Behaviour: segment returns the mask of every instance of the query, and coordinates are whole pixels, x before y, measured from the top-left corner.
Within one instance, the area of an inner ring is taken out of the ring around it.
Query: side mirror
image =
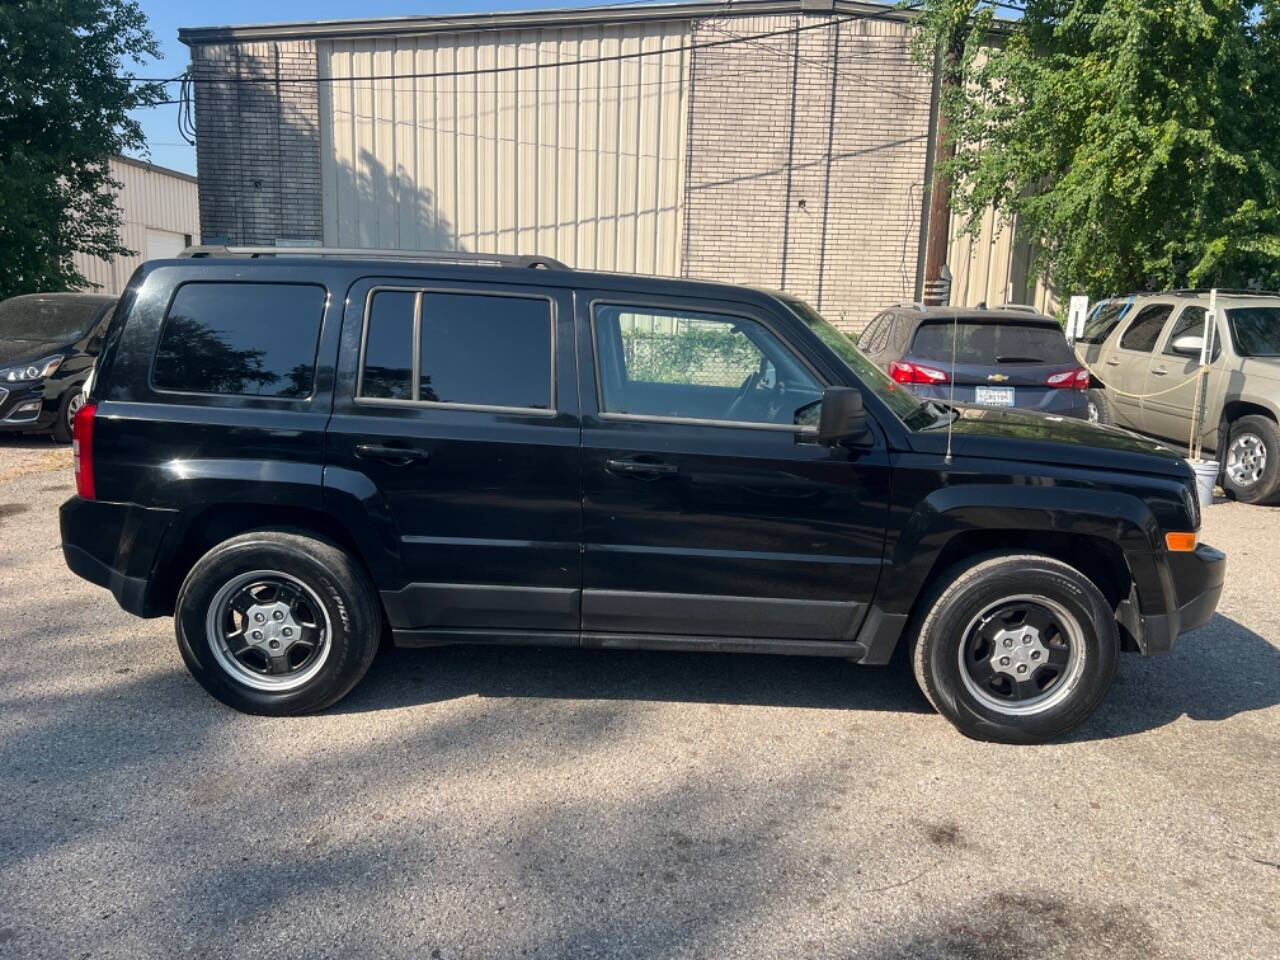
[[[1199,357],[1203,348],[1203,337],[1199,335],[1183,335],[1174,339],[1170,346],[1173,352],[1180,355]]]
[[[833,445],[845,440],[858,439],[867,433],[867,418],[860,389],[846,387],[829,387],[823,390],[819,415],[818,438],[821,443]]]

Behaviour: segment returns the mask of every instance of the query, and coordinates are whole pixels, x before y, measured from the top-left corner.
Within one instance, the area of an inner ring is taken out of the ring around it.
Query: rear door
[[[1145,425],[1143,413],[1143,396],[1146,391],[1147,377],[1154,350],[1161,333],[1174,310],[1174,303],[1156,302],[1142,306],[1124,328],[1113,350],[1104,351],[1101,372],[1107,385],[1114,388],[1110,394],[1118,421],[1137,430],[1150,429]]]
[[[779,316],[746,304],[627,295],[598,291],[578,294],[580,389],[584,404],[582,465],[584,490],[583,643],[607,643],[618,634],[676,635],[681,637],[782,638],[798,641],[852,641],[873,594],[879,574],[888,506],[889,468],[884,438],[857,449],[819,445],[813,429],[824,381],[810,358],[787,344]]]
[[[392,627],[419,641],[472,631],[549,632],[576,643],[579,619],[581,498],[579,474],[579,426],[570,296],[557,289],[494,283],[419,282],[391,278],[360,280],[349,293],[333,416],[327,434],[325,498],[331,510],[353,512],[352,523],[383,528],[389,575],[379,585]]]

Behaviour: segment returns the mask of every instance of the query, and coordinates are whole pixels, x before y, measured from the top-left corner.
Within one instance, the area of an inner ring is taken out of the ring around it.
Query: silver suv
[[[1178,291],[1113,298],[1096,305],[1075,348],[1092,375],[1089,402],[1090,420],[1114,423],[1186,445],[1189,440],[1204,322],[1209,303],[1208,291]],[[1223,462],[1222,486],[1236,500],[1268,504],[1280,496],[1280,294],[1219,291],[1217,332],[1204,403],[1202,446]]]

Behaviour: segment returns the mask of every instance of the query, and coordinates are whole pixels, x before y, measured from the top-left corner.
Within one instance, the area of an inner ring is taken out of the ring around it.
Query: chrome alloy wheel
[[[206,617],[206,635],[216,662],[231,678],[248,687],[266,692],[284,692],[303,686],[319,672],[330,654],[332,630],[327,611],[314,591],[295,577],[279,571],[259,570],[241,574],[222,586],[212,599]]]
[[[1265,470],[1267,461],[1267,450],[1263,441],[1257,434],[1246,432],[1240,434],[1231,441],[1228,451],[1225,469],[1228,476],[1236,486],[1243,488],[1250,487],[1260,480]]]
[[[1087,404],[1087,420],[1091,423],[1099,423],[1099,413],[1097,405],[1095,401],[1089,401]]]
[[[1069,696],[1083,671],[1085,659],[1083,630],[1075,616],[1055,601],[1043,596],[1017,595],[990,604],[969,622],[959,649],[960,674],[966,690],[983,706],[1005,715],[1026,716],[1047,711]]]
[[[76,414],[83,405],[85,401],[85,396],[83,390],[77,390],[68,401],[66,417],[66,424],[69,434],[73,429]]]

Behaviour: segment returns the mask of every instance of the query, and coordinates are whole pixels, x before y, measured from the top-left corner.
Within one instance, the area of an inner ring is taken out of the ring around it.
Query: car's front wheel
[[[1280,492],[1280,429],[1275,422],[1262,415],[1250,415],[1239,418],[1231,424],[1223,466],[1222,482],[1225,491],[1241,502],[1250,503],[1272,503]]]
[[[226,704],[251,714],[290,715],[322,709],[346,695],[367,671],[379,644],[382,611],[364,570],[347,552],[327,541],[286,531],[260,531],[237,536],[216,546],[198,560],[182,584],[177,600],[175,623],[180,652],[192,674],[208,692]]]
[[[1035,743],[1055,738],[1084,720],[1104,697],[1115,675],[1119,642],[1113,610],[1095,584],[1074,567],[1044,555],[1002,553],[983,556],[945,572],[925,599],[924,616],[914,639],[913,664],[920,687],[932,704],[965,734],[978,739],[1015,743]]]

